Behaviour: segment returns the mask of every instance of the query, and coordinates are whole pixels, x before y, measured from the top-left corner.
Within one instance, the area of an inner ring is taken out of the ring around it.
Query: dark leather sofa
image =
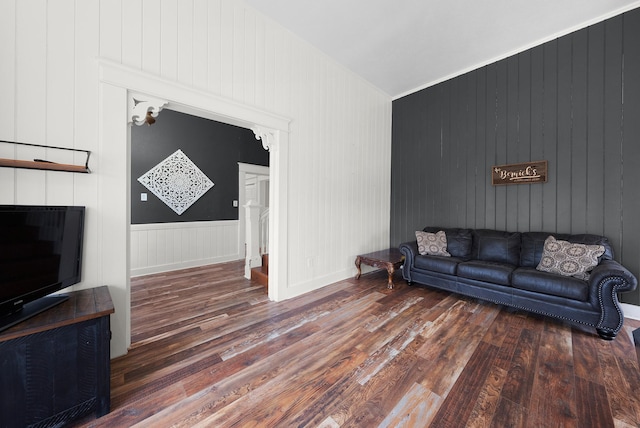
[[[613,251],[607,237],[588,234],[573,235],[542,232],[511,232],[483,229],[469,229],[426,227],[423,231],[433,233],[443,230],[446,236],[447,250],[452,256],[420,255],[416,240],[401,244],[399,248],[405,259],[402,271],[404,279],[410,284],[417,283],[561,319],[594,327],[602,339],[613,340],[623,325],[624,315],[619,305],[617,293],[633,291],[637,286],[637,280],[632,273],[613,259]],[[598,265],[592,269],[587,280],[537,270],[543,251],[545,241],[550,234],[559,240],[583,244],[604,246],[605,251],[598,259]]]

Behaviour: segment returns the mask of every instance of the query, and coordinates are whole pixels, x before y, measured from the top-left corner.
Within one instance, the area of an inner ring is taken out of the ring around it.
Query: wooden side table
[[[58,305],[0,333],[0,366],[2,370],[0,389],[0,426],[37,426],[42,427],[63,426],[93,410],[98,418],[110,412],[110,315],[115,311],[107,286],[68,292],[69,299]]]
[[[393,289],[393,275],[396,269],[400,268],[405,258],[397,248],[391,248],[389,249],[383,250],[365,254],[359,255],[356,257],[355,262],[358,272],[355,278],[359,279],[361,275],[361,264],[364,263],[364,264],[378,268],[386,269],[388,273],[388,282],[387,286],[389,289]]]

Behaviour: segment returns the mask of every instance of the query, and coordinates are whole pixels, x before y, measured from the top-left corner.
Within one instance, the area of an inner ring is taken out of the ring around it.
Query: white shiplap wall
[[[352,275],[354,255],[387,247],[389,240],[391,128],[391,98],[238,0],[0,0],[0,139],[79,148],[93,151],[90,165],[94,173],[87,175],[0,168],[0,203],[74,204],[87,206],[86,245],[83,282],[78,288],[109,284],[117,312],[112,318],[112,356],[124,354],[129,343],[129,267],[113,258],[129,250],[128,226],[110,215],[110,206],[128,201],[127,136],[117,131],[112,134],[99,129],[112,112],[101,110],[101,97],[124,98],[127,92],[101,95],[97,60],[107,60],[173,82],[291,119],[288,140],[287,240],[285,257],[287,298]],[[40,153],[0,144],[0,156],[26,158],[47,157]],[[115,144],[123,146],[115,152],[109,149]]]

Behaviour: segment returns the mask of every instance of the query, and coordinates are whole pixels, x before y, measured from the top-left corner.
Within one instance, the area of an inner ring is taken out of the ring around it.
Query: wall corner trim
[[[640,306],[629,304],[624,303],[620,303],[620,305],[623,311],[625,317],[636,320],[640,320]]]

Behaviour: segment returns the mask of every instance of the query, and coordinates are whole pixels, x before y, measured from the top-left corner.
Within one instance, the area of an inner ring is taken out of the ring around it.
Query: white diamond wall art
[[[179,149],[139,178],[137,180],[179,215],[185,211],[211,188],[215,184]]]

